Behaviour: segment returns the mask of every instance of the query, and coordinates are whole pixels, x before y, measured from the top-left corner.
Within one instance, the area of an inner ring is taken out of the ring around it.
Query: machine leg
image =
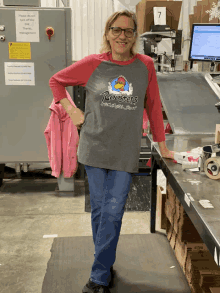
[[[58,183],[59,191],[74,191],[75,185],[74,183],[75,179],[74,181],[74,176],[70,178],[64,178],[63,173],[64,172],[62,172],[59,177],[58,179],[57,177]]]
[[[220,143],[220,124],[216,124],[215,140],[215,144],[216,144]]]
[[[21,179],[21,175],[22,165],[21,163],[16,163],[15,165],[15,169],[17,176],[18,179]]]
[[[151,214],[150,219],[150,231],[151,233],[155,233],[156,219],[156,213],[157,195],[157,174],[158,166],[155,159],[153,155],[151,157],[151,172],[152,176],[151,187],[151,199],[150,208]]]
[[[4,172],[5,164],[0,164],[0,188],[2,186],[4,177]]]

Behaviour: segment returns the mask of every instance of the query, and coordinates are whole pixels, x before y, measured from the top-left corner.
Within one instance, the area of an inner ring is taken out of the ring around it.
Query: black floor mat
[[[121,235],[119,240],[114,268],[116,272],[115,281],[115,287],[109,290],[113,293],[147,292],[148,293],[190,293],[191,291],[183,272],[165,235],[158,232],[153,234]],[[94,258],[94,246],[92,237],[77,237],[55,238],[51,250],[51,257],[48,263],[47,268],[42,287],[42,293],[81,293],[82,289],[90,277],[90,273]]]
[[[84,188],[84,182],[79,180],[75,180],[74,184],[74,191],[70,191],[66,192],[65,191],[61,192],[59,190],[58,182],[56,178],[52,179],[42,179],[30,178],[28,179],[19,179],[5,180],[4,179],[3,184],[0,188],[0,194],[3,193],[5,194],[10,193],[36,193],[43,192],[45,193],[50,192],[54,192],[54,195],[61,196],[73,196],[84,193],[85,186]]]
[[[1,186],[0,191],[2,193],[29,193],[50,192],[55,191],[55,190],[58,186],[57,180],[51,179],[20,179],[12,179],[14,180],[3,181],[3,185]]]

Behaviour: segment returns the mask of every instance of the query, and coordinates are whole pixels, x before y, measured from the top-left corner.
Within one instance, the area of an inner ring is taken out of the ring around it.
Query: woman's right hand
[[[84,123],[78,125],[74,125],[76,126],[78,130],[81,130],[81,128],[83,124]]]
[[[76,126],[78,130],[80,130],[82,126],[83,125],[85,120],[84,118],[84,114],[80,109],[81,113],[80,120],[80,124],[77,124]]]
[[[78,108],[72,108],[71,111],[70,115],[69,113],[71,119],[72,119],[73,124],[80,130],[84,122],[84,113]]]

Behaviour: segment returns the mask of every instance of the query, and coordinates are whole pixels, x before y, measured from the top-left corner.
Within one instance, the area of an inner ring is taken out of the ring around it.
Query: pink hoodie
[[[73,123],[70,117],[63,108],[61,103],[55,104],[54,99],[49,108],[51,111],[51,115],[47,126],[44,133],[46,140],[48,151],[48,155],[52,171],[51,175],[57,178],[61,175],[62,171],[64,178],[69,178],[73,176],[76,172],[78,168],[77,153],[78,146],[79,142],[79,137],[77,127]],[[66,94],[68,99],[75,108],[76,106],[66,89]]]

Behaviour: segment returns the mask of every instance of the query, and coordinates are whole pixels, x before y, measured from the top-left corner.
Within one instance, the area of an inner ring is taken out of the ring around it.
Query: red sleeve
[[[52,91],[55,103],[58,103],[61,99],[66,98],[67,98],[66,94],[65,87],[70,86],[85,86],[94,70],[94,58],[95,54],[90,54],[92,55],[87,56],[71,65],[68,67],[63,69],[52,76],[49,81],[49,85]]]
[[[149,72],[148,75],[148,85],[146,93],[147,97],[146,107],[147,113],[149,120],[154,142],[159,142],[164,141],[166,140],[165,135],[164,125],[160,98],[159,88],[157,80],[156,71],[155,71],[153,59],[148,56],[147,67]]]

